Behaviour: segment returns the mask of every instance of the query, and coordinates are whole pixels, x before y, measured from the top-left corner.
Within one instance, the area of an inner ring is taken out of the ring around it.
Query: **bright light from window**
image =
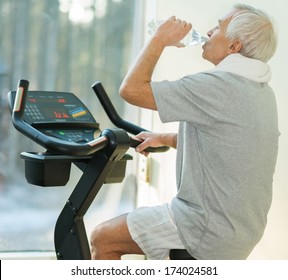
[[[74,1],[69,10],[69,19],[73,22],[78,23],[82,23],[86,24],[90,23],[93,19],[94,17],[93,12],[91,9],[84,7],[84,5],[78,1]]]
[[[65,13],[69,12],[70,4],[70,0],[59,0],[59,5],[60,3],[59,8],[59,10],[64,13]]]
[[[95,15],[97,18],[101,18],[105,16],[106,12],[107,4],[107,0],[96,0],[95,3]]]
[[[69,15],[69,19],[73,22],[79,24],[86,24],[91,23],[95,15],[97,18],[101,18],[105,17],[106,13],[107,4],[107,0],[59,0],[60,6],[59,8],[61,12],[70,14]],[[122,2],[122,0],[114,0],[114,2]]]

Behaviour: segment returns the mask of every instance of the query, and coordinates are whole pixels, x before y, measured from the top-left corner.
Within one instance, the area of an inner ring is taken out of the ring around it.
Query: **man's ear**
[[[233,42],[232,41],[229,47],[229,53],[231,54],[240,52],[241,49],[243,45],[242,44],[239,40],[237,40]]]

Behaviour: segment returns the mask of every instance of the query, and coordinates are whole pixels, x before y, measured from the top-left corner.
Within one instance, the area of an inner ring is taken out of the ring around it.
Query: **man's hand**
[[[159,42],[161,42],[163,46],[163,47],[170,46],[184,47],[184,45],[180,42],[188,33],[192,28],[192,24],[188,23],[184,20],[178,19],[177,20],[175,16],[172,16],[162,23],[157,29],[154,35],[154,36],[158,38]]]
[[[157,147],[166,146],[176,148],[177,144],[177,134],[173,133],[158,133],[146,132],[142,132],[135,136],[134,135],[134,139],[135,139],[142,142],[134,149],[138,152],[148,157],[149,153],[144,150],[149,147]]]

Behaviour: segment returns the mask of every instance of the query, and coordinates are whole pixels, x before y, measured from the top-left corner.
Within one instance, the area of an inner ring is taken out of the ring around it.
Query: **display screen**
[[[42,92],[29,92],[28,95],[25,108],[25,114],[24,118],[26,122],[30,123],[45,123],[50,122],[65,123],[69,122],[78,123],[96,123],[93,117],[87,108],[76,96],[71,93],[47,92],[44,96]]]

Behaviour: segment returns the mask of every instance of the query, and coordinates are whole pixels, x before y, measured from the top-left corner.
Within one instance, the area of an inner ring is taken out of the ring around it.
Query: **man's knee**
[[[100,224],[94,228],[92,232],[90,237],[91,251],[91,257],[94,259],[116,259],[120,258],[124,254],[143,254],[142,250],[138,246],[132,239],[127,226],[127,213]]]
[[[104,223],[97,225],[92,231],[90,237],[90,243],[92,248],[100,248],[101,245],[105,244],[105,235],[107,235],[107,233],[108,227],[104,224],[106,223]]]
[[[105,243],[107,242],[105,239],[105,234],[107,230],[105,223],[102,223],[94,228],[91,233],[90,238],[91,254],[91,258],[94,259],[100,259],[104,258],[101,256],[104,254],[105,250]]]

